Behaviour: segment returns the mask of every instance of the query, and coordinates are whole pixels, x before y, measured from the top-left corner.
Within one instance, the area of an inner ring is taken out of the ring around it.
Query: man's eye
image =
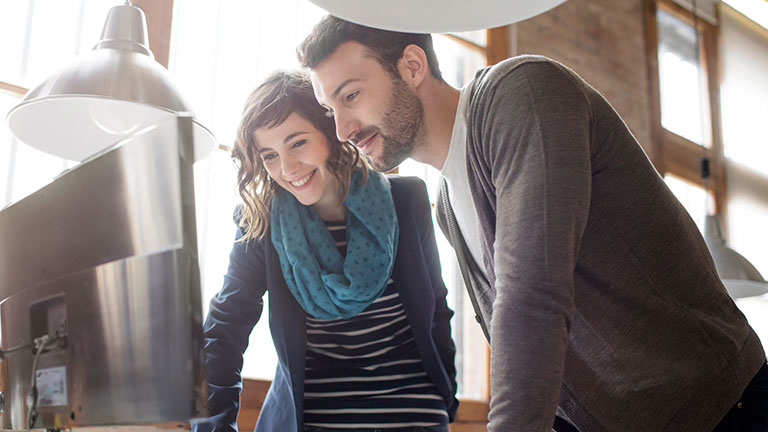
[[[351,93],[346,96],[346,101],[348,102],[352,102],[356,97],[359,93],[359,91],[356,91]]]

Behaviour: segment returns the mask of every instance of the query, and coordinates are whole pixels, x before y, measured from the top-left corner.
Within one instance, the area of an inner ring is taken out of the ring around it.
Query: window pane
[[[724,3],[730,6],[742,14],[763,27],[768,30],[768,2],[761,0],[723,0]]]
[[[35,149],[23,143],[17,142],[16,151],[16,157],[14,163],[13,177],[11,187],[11,201],[15,202],[23,198],[49,183],[67,167],[67,161]]]
[[[21,79],[22,63],[22,57],[24,49],[24,43],[27,25],[27,19],[29,7],[29,0],[11,0],[2,2],[0,17],[0,53],[2,53],[2,60],[0,60],[0,81],[15,83],[19,83]]]
[[[693,28],[664,11],[659,10],[657,16],[659,44],[658,49],[658,61],[662,125],[666,129],[701,145],[710,146],[703,119],[708,118],[702,96],[704,87],[696,54],[696,36]]]
[[[450,33],[459,37],[472,42],[481,46],[486,46],[487,40],[487,34],[485,30],[480,30],[476,31],[472,31],[457,33]]]
[[[475,314],[464,286],[453,249],[439,228],[433,211],[433,221],[440,258],[444,281],[448,290],[448,305],[456,313],[452,321],[452,335],[457,347],[456,361],[458,392],[461,397],[476,399],[485,399],[487,392],[486,374],[482,372],[486,369],[486,342],[481,328],[474,318]],[[452,86],[460,88],[473,79],[476,70],[484,66],[485,62],[484,56],[477,52],[468,49],[447,38],[436,36],[433,40],[443,78]],[[440,175],[438,171],[430,166],[413,161],[409,159],[400,165],[399,170],[400,175],[413,175],[425,180],[433,208],[435,208]]]
[[[705,218],[707,214],[712,214],[714,210],[714,199],[711,193],[708,193],[704,188],[681,179],[672,175],[667,174],[664,178],[667,185],[673,193],[685,208],[698,227],[701,232],[703,232]]]
[[[119,3],[100,0],[37,0],[32,2],[21,2],[31,4],[23,14],[16,12],[19,22],[9,29],[4,29],[3,34],[8,36],[15,47],[11,54],[9,63],[16,64],[20,71],[19,84],[26,87],[33,87],[59,69],[70,64],[79,53],[85,50],[89,50],[97,43],[109,9]],[[31,17],[30,25],[26,25],[28,16]]]
[[[19,102],[19,98],[13,95],[0,91],[0,210],[11,202],[10,188],[12,172],[12,163],[15,150],[11,135],[4,120],[9,110]]]
[[[728,8],[721,8],[721,51],[723,70],[723,82],[721,88],[723,136],[725,157],[768,176],[768,98],[768,81],[766,73],[768,69],[768,31],[743,24],[742,18]]]
[[[25,87],[32,87],[56,70],[68,64],[77,53],[77,43],[80,9],[80,0],[38,0],[33,3],[33,18],[30,29],[29,50],[22,82]]]
[[[233,145],[236,128],[247,96],[263,78],[276,69],[298,68],[295,49],[325,12],[303,0],[270,1],[266,0],[236,0],[224,2],[201,2],[189,0],[175,0],[173,30],[169,67],[177,83],[203,123],[213,131],[220,143]],[[211,297],[221,289],[235,232],[232,217],[233,210],[240,200],[236,192],[236,173],[228,152],[218,152],[201,164],[196,164],[196,201],[201,263],[204,308],[206,312]],[[244,356],[243,377],[272,379],[278,359],[272,346],[267,317],[268,300],[265,296],[265,311],[251,335],[249,347]]]
[[[454,41],[436,34],[433,40],[434,47],[439,61],[439,66],[444,80],[452,86],[460,88],[474,77],[475,72],[481,67],[485,66],[485,57],[480,52],[463,47]]]

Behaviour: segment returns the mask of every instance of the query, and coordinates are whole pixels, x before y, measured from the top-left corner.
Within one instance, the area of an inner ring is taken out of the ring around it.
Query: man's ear
[[[398,71],[405,82],[416,88],[419,86],[430,73],[428,64],[426,54],[422,48],[414,44],[410,44],[405,47],[402,56],[398,62]]]

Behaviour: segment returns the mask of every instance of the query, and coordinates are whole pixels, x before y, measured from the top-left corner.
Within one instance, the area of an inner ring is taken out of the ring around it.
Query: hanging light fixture
[[[715,263],[718,273],[731,297],[740,298],[768,294],[768,283],[759,272],[746,258],[727,246],[722,234],[719,218],[715,215],[708,215],[705,220],[704,237],[707,245]]]
[[[435,33],[456,32],[485,29],[506,25],[527,19],[560,5],[566,0],[541,0],[537,1],[521,0],[420,0],[416,1],[410,0],[309,0],[337,17],[363,25],[387,30],[420,33]]]
[[[141,129],[174,115],[192,112],[174,85],[169,72],[155,60],[149,48],[146,21],[143,11],[126,1],[124,5],[116,6],[109,11],[100,40],[92,50],[79,57],[75,62],[54,74],[29,91],[18,105],[8,113],[7,120],[10,131],[19,140],[42,151],[70,160],[82,161]],[[215,147],[216,142],[211,132],[194,119],[195,160],[199,160]]]

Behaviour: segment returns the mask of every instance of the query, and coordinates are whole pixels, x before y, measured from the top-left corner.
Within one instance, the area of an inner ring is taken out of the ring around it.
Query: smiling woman
[[[448,308],[424,183],[414,178],[387,177],[369,169],[354,144],[335,138],[332,120],[315,100],[307,73],[279,71],[269,76],[249,97],[241,121],[233,154],[238,166],[239,191],[244,202],[235,213],[238,230],[222,290],[213,298],[204,329],[210,417],[193,427],[200,432],[226,427],[236,421],[239,405],[228,402],[236,399],[242,385],[238,367],[251,330],[261,316],[263,295],[270,293],[269,319],[279,364],[257,422],[256,430],[317,431],[345,429],[364,430],[385,428],[394,432],[412,432],[414,427],[431,432],[446,432],[457,411],[455,349],[449,330],[453,312]]]

